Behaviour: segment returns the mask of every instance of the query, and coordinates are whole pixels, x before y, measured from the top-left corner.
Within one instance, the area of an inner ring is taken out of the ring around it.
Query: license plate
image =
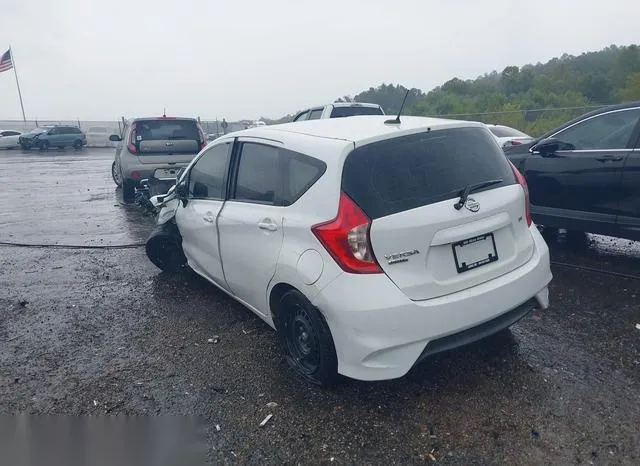
[[[463,273],[493,262],[497,261],[498,257],[493,232],[482,235],[457,242],[452,245],[456,268],[458,273]]]
[[[156,169],[154,173],[154,177],[158,179],[175,179],[179,170],[180,169]]]

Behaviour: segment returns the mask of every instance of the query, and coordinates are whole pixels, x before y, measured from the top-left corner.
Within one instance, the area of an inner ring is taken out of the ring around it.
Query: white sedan
[[[0,130],[0,149],[9,149],[16,148],[20,147],[19,138],[22,133],[20,131],[12,130]]]
[[[527,143],[533,141],[534,138],[516,129],[502,125],[487,125],[489,129],[501,147],[508,147]]]

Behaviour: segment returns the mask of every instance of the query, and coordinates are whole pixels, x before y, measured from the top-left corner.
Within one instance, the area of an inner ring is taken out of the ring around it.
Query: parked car
[[[401,122],[375,116],[302,122],[256,128],[222,137],[211,143],[188,167],[168,195],[152,198],[152,204],[161,206],[157,228],[146,243],[149,259],[166,272],[185,264],[250,309],[276,330],[292,367],[311,383],[331,384],[339,373],[356,379],[376,380],[400,377],[425,357],[479,339],[512,325],[534,308],[547,308],[551,276],[548,248],[530,218],[525,180],[510,164],[483,123],[403,116]]]
[[[143,180],[151,178],[162,180],[174,180],[179,169],[186,166],[200,150],[206,146],[207,142],[204,133],[197,120],[193,118],[162,117],[134,118],[124,123],[123,136],[111,135],[109,139],[117,143],[115,159],[112,165],[112,176],[116,184],[122,187],[123,198],[125,202],[134,202],[136,189],[142,187]]]
[[[596,233],[640,240],[640,101],[626,104],[608,107],[594,111],[568,122],[525,145],[515,146],[504,150],[508,157],[527,178],[531,195],[533,219],[544,227],[561,228],[583,232]]]
[[[22,133],[20,131],[12,130],[0,130],[0,149],[11,149],[16,148],[20,146],[19,137]]]
[[[385,114],[381,106],[377,104],[353,102],[343,102],[339,103],[334,103],[304,110],[298,113],[293,120],[295,122],[309,120],[335,118],[360,115],[383,115]]]
[[[57,125],[55,126],[43,126],[35,129],[27,133],[23,133],[19,138],[19,142],[21,147],[26,150],[34,147],[42,150],[46,150],[51,147],[63,148],[69,146],[75,149],[80,149],[87,143],[86,136],[78,127]]]
[[[489,129],[497,140],[501,147],[509,147],[515,145],[525,144],[532,141],[534,138],[516,129],[502,125],[487,125]]]

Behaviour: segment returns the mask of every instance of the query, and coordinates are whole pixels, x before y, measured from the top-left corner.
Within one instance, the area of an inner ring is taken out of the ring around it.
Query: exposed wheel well
[[[279,283],[275,285],[271,291],[269,298],[269,305],[272,317],[275,323],[275,317],[279,310],[278,307],[280,300],[283,295],[289,291],[297,289],[289,284],[283,283]]]

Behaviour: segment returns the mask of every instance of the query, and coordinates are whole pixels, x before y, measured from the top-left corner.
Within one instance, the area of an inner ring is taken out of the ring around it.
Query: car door
[[[618,227],[625,236],[638,240],[640,240],[640,120],[636,127],[635,133],[632,137],[635,142],[632,150],[626,160],[622,172],[622,179],[621,183],[623,194],[620,202],[619,215],[617,219]]]
[[[226,198],[229,162],[232,146],[232,141],[225,141],[210,147],[203,153],[191,167],[185,181],[188,185],[188,198],[186,204],[181,203],[176,212],[176,222],[183,239],[182,244],[184,252],[190,266],[197,272],[221,287],[227,289],[220,255],[217,223],[218,217]]]
[[[260,314],[267,315],[269,308],[267,304],[267,288],[276,271],[276,267],[283,238],[282,225],[282,210],[280,199],[282,181],[279,152],[281,145],[277,142],[252,139],[246,139],[239,142],[234,163],[230,195],[219,216],[218,223],[221,256],[226,280],[233,294]]]
[[[534,219],[539,223],[601,233],[614,233],[616,220],[623,195],[621,184],[622,168],[631,151],[630,140],[639,116],[638,109],[622,109],[595,115],[578,122],[551,136],[558,144],[557,149],[546,153],[537,149],[541,144],[533,145],[530,156],[524,160],[524,169],[529,188]]]

